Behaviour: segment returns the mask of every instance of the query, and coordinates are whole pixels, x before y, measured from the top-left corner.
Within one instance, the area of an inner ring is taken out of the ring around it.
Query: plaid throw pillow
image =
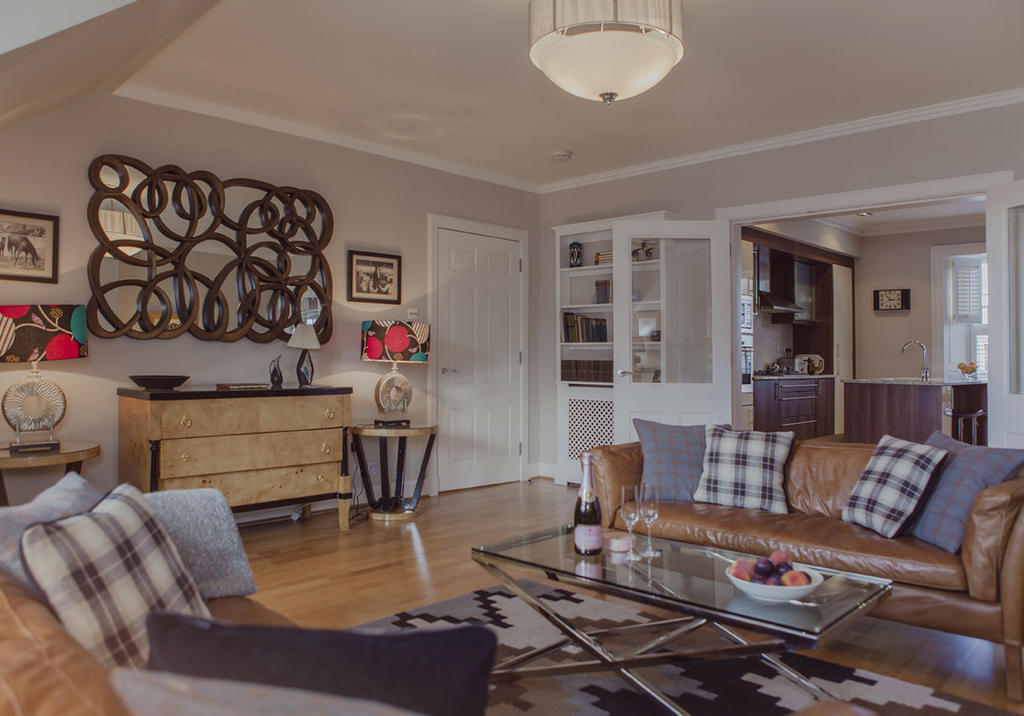
[[[888,538],[895,536],[914,511],[929,481],[947,454],[946,450],[915,443],[885,435],[879,441],[872,456],[847,500],[842,513],[842,520],[866,527]]]
[[[694,501],[747,508],[768,510],[777,513],[788,513],[783,485],[784,469],[795,436],[794,432],[731,431],[715,425],[707,425],[706,430],[706,450],[700,482],[694,495]]]
[[[937,430],[926,441],[926,445],[947,450],[948,455],[941,468],[932,480],[932,486],[917,517],[908,525],[905,534],[919,538],[952,553],[956,552],[961,546],[970,512],[975,500],[981,491],[1014,477],[1024,463],[1024,450],[994,448],[968,445],[957,441]]]
[[[149,652],[145,621],[149,611],[160,610],[206,617],[210,614],[176,549],[141,493],[129,484],[114,488],[92,511],[51,522],[34,524],[23,533],[21,543],[22,555],[27,571],[46,596],[52,608],[70,634],[109,668],[116,666],[142,667]]]

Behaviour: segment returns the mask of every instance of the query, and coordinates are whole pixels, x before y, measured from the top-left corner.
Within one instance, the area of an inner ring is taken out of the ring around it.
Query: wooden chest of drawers
[[[351,488],[344,452],[344,431],[350,424],[350,388],[317,387],[304,389],[225,391],[193,389],[150,391],[119,388],[119,480],[132,483],[142,491],[211,487],[220,489],[236,511],[333,498],[338,500],[340,526],[347,530]]]

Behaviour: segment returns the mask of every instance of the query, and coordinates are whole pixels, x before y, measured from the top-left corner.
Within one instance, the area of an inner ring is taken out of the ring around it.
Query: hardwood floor
[[[305,522],[277,523],[244,527],[240,530],[260,589],[255,599],[307,627],[345,628],[491,585],[496,581],[470,559],[470,547],[569,521],[577,492],[538,478],[532,484],[514,483],[452,493],[421,500],[419,517],[413,522],[387,524],[373,521],[355,522],[347,533],[339,530],[334,512],[317,515]],[[817,657],[928,686],[965,698],[1024,714],[1024,704],[1006,701],[1003,688],[1002,648],[984,641],[868,618],[856,622],[829,645],[810,653]]]

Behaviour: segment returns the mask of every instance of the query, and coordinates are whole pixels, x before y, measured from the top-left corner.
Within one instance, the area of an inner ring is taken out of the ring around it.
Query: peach
[[[777,566],[784,562],[789,562],[790,558],[788,554],[783,551],[776,551],[771,554],[769,558],[773,565]]]
[[[753,564],[746,560],[737,560],[728,567],[728,573],[735,578],[746,581],[750,581],[753,575]]]
[[[810,583],[810,577],[805,572],[797,571],[790,571],[783,574],[780,580],[782,585],[789,586],[803,586]]]

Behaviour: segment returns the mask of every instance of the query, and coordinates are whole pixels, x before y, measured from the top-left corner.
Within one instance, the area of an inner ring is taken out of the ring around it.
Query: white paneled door
[[[623,221],[613,224],[614,288],[614,404],[615,442],[620,443],[636,440],[633,418],[641,418],[669,424],[688,425],[729,422],[731,418],[732,390],[738,371],[732,362],[733,305],[729,247],[729,223],[722,221]]]
[[[989,416],[988,443],[995,446],[1024,448],[1024,180],[990,189],[986,194],[986,245],[989,270],[989,378],[987,399]]]
[[[437,229],[437,269],[438,313],[432,350],[438,362],[438,421],[440,426],[438,460],[439,487],[443,491],[521,480],[522,349],[521,308],[521,242],[443,228]]]

